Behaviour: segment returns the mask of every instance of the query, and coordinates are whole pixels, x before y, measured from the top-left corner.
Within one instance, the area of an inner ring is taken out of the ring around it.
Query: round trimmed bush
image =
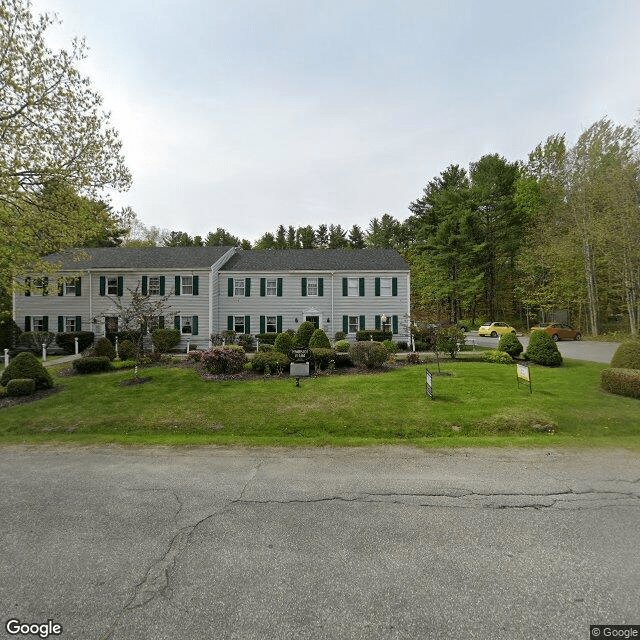
[[[271,352],[275,350],[275,348],[273,344],[265,343],[260,343],[258,351],[261,352]]]
[[[397,353],[399,349],[398,344],[396,343],[392,340],[385,340],[384,342],[383,340],[383,344],[387,349],[390,354],[392,354]]]
[[[513,364],[513,358],[508,352],[499,350],[488,350],[483,352],[481,357],[483,362],[496,363],[509,364]]]
[[[315,331],[315,327],[314,324],[308,321],[305,321],[300,324],[294,340],[294,346],[298,348],[308,348],[311,337]]]
[[[535,363],[546,366],[560,366],[562,363],[562,357],[558,349],[557,345],[549,334],[543,331],[534,331],[530,338],[528,348],[523,356],[525,360],[529,360]]]
[[[346,340],[340,340],[335,343],[334,348],[336,352],[343,353],[348,353],[350,345],[348,341]]]
[[[627,396],[640,399],[640,370],[636,369],[618,368],[606,368],[601,373],[601,386],[603,390],[613,394]]]
[[[203,351],[201,357],[201,361],[205,369],[212,374],[233,374],[242,372],[246,361],[246,355],[244,349],[237,345],[229,345],[222,347],[216,347]]]
[[[86,357],[73,361],[73,367],[78,373],[82,374],[101,373],[111,371],[111,362],[107,356],[99,356],[97,357]]]
[[[327,369],[331,360],[333,360],[335,365],[335,351],[330,348],[312,348],[313,359],[316,367],[322,370]]]
[[[95,356],[98,357],[102,356],[107,357],[110,361],[114,360],[116,356],[116,352],[114,347],[110,340],[105,337],[101,337],[97,342],[93,350]]]
[[[511,333],[507,333],[502,335],[499,341],[498,348],[499,351],[507,353],[513,358],[517,358],[523,351],[523,346],[515,334]]]
[[[284,354],[278,351],[273,351],[271,352],[265,352],[256,354],[251,363],[253,370],[263,374],[268,366],[270,373],[287,371],[290,363],[289,358]]]
[[[316,329],[313,333],[309,341],[309,348],[314,349],[330,349],[331,345],[329,339],[326,334],[322,329]]]
[[[31,379],[35,381],[36,389],[48,389],[54,386],[53,378],[50,373],[31,352],[22,352],[15,357],[4,370],[0,379],[0,385],[6,386],[10,380],[17,379]]]
[[[293,346],[294,338],[290,333],[286,332],[278,334],[275,340],[274,344],[275,350],[285,355],[287,355]]]
[[[178,346],[181,340],[181,334],[179,330],[174,328],[157,328],[152,333],[152,342],[155,349],[161,353],[166,353],[177,346]]]
[[[14,397],[18,397],[31,395],[35,392],[36,386],[34,379],[28,379],[14,378],[7,383],[7,396]]]
[[[132,341],[128,340],[124,340],[119,344],[118,353],[121,360],[127,360],[135,358],[137,354],[137,347]]]
[[[75,338],[78,337],[78,344],[79,352],[83,352],[93,344],[95,337],[94,332],[81,331],[77,332],[60,332],[56,334],[55,339],[56,344],[67,354],[75,354]]]
[[[611,361],[611,368],[633,369],[640,370],[640,339],[633,340],[621,343],[617,349]]]
[[[343,331],[337,331],[334,337],[336,342],[338,342],[346,339],[346,333]]]
[[[383,364],[387,361],[389,354],[385,346],[380,342],[364,342],[360,341],[353,344],[350,348],[349,353],[353,362],[356,367],[371,369],[381,368]]]

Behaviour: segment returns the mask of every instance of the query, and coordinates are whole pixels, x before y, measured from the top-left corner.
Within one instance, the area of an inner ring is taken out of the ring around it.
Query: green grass
[[[291,379],[270,379],[251,381],[205,382],[190,368],[154,368],[141,370],[140,375],[153,377],[145,384],[121,388],[118,383],[133,376],[130,371],[55,379],[65,389],[37,402],[0,410],[0,442],[49,441],[155,443],[171,444],[326,445],[407,444],[422,446],[518,445],[531,446],[566,444],[640,447],[640,401],[606,394],[599,390],[599,374],[604,365],[569,360],[559,369],[532,367],[533,394],[516,383],[515,366],[470,362],[448,362],[440,367],[451,375],[434,378],[434,401],[425,396],[425,365],[406,367],[385,374],[349,376],[329,376],[302,380],[299,389]],[[543,430],[550,426],[556,433]]]

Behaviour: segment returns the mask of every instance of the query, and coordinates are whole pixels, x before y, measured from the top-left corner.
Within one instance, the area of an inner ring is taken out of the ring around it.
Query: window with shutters
[[[266,321],[265,325],[266,333],[277,333],[277,316],[266,316]]]
[[[356,333],[359,329],[359,316],[349,316],[348,321],[348,333],[353,334],[351,333]]]
[[[245,278],[234,278],[234,296],[241,296],[241,297],[245,295]]]
[[[192,316],[181,316],[180,320],[181,322],[181,333],[186,334],[193,334],[193,329]]]
[[[118,277],[107,277],[107,295],[113,295],[118,296]]]
[[[76,318],[75,316],[66,316],[64,319],[64,323],[65,331],[68,332],[73,332],[77,331]]]
[[[233,329],[236,333],[241,334],[245,333],[245,316],[241,315],[241,316],[233,316],[234,322],[234,329]]]
[[[359,296],[359,283],[360,279],[356,277],[357,278],[348,278],[348,297],[355,297]]]
[[[193,295],[193,276],[181,276],[181,295]]]
[[[276,278],[270,279],[272,278],[267,278],[266,281],[266,295],[269,296],[276,296],[277,294],[277,280]]]
[[[380,297],[392,297],[392,277],[382,277],[378,280],[380,280]]]
[[[307,278],[307,296],[318,296],[318,278],[316,277],[314,278]]]
[[[66,278],[64,282],[64,295],[69,296],[76,296],[76,286],[77,280],[74,278]]]
[[[148,279],[147,291],[148,295],[160,295],[160,276],[150,276]]]
[[[45,320],[43,316],[31,316],[31,331],[36,332],[45,332]]]

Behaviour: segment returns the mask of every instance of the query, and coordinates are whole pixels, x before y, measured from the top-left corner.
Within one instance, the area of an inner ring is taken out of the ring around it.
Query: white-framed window
[[[66,316],[64,319],[64,323],[65,331],[68,332],[73,332],[77,331],[76,322],[76,317],[74,316]]]
[[[277,316],[266,316],[266,324],[265,322],[266,333],[277,333]]]
[[[241,315],[242,316],[234,316],[234,330],[237,334],[241,334],[245,333],[245,316]]]
[[[64,282],[64,295],[69,296],[76,296],[76,278],[66,278]]]
[[[106,280],[107,280],[107,295],[118,295],[118,278],[109,276]]]
[[[318,277],[307,278],[307,296],[318,296]]]
[[[160,295],[160,276],[149,276],[148,280],[147,291],[148,295]]]
[[[392,297],[392,277],[380,277],[380,297]]]
[[[181,276],[181,295],[193,295],[193,276],[187,275],[189,276]]]
[[[36,332],[41,332],[45,331],[45,321],[43,316],[31,316],[31,331]]]
[[[277,296],[277,278],[266,278],[266,296]]]
[[[359,277],[353,278],[348,278],[348,297],[355,297],[359,296]]]
[[[45,277],[41,278],[34,278],[34,285],[36,290],[36,294],[46,295],[47,291],[48,278]]]
[[[234,296],[244,297],[245,293],[245,278],[234,278]]]
[[[348,333],[352,334],[357,332],[359,329],[359,316],[349,316],[348,319]]]
[[[118,332],[119,319],[118,316],[105,316],[105,333],[114,333]]]
[[[192,334],[193,331],[192,316],[181,316],[180,318],[181,334]]]
[[[391,317],[383,316],[381,318],[381,330],[391,332]]]

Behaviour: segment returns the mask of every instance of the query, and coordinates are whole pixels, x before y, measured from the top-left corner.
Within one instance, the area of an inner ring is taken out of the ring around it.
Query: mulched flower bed
[[[65,388],[61,385],[57,385],[51,389],[37,391],[29,396],[12,397],[6,396],[0,396],[0,409],[26,404],[42,399],[59,392]]]

